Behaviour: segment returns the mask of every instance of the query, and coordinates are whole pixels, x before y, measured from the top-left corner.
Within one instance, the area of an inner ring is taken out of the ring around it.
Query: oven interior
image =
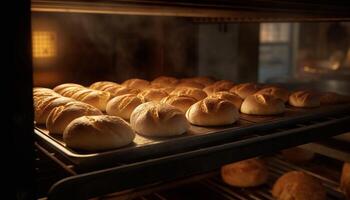
[[[87,86],[97,81],[111,81],[119,83],[131,78],[138,78],[152,80],[159,76],[169,76],[180,78],[199,76],[211,77],[218,80],[230,80],[236,83],[247,82],[256,82],[282,85],[292,90],[306,88],[321,91],[331,91],[350,95],[350,22],[345,21],[343,16],[329,21],[314,16],[296,15],[274,20],[265,16],[249,18],[249,13],[241,12],[232,17],[220,17],[220,9],[216,7],[210,17],[198,11],[179,10],[172,6],[154,9],[155,14],[141,3],[136,4],[142,7],[141,11],[134,7],[114,11],[113,3],[94,8],[84,4],[76,6],[72,2],[52,5],[44,1],[34,1],[32,5],[31,19],[33,74],[33,86],[52,88],[63,83],[77,83]],[[50,146],[36,141],[36,168],[38,175],[37,184],[38,197],[43,198],[59,199],[63,193],[87,190],[86,196],[74,196],[78,199],[90,198],[107,199],[273,199],[270,193],[274,181],[283,173],[293,170],[301,170],[321,180],[327,191],[327,199],[342,199],[343,196],[338,186],[342,163],[350,161],[349,135],[344,133],[350,131],[345,125],[349,119],[349,107],[345,107],[343,111],[335,110],[307,117],[302,121],[289,121],[260,130],[255,130],[252,135],[268,137],[271,133],[285,133],[283,140],[252,140],[252,136],[242,136],[221,141],[214,141],[203,146],[183,150],[172,155],[160,154],[96,169],[80,169],[68,162],[64,156],[60,155]],[[231,187],[224,184],[219,175],[220,165],[256,156],[262,156],[268,161],[270,177],[267,184],[260,187],[245,189]],[[285,160],[279,150],[298,145],[317,154],[312,160],[306,163],[296,164]],[[296,135],[288,136],[289,132],[294,133],[305,132],[305,138],[298,140]],[[106,180],[104,186],[93,183],[93,178]],[[116,193],[105,185],[115,184]],[[236,144],[245,140],[248,145],[242,146]],[[323,136],[311,134],[318,130]],[[149,180],[145,182],[139,179],[143,177]],[[280,142],[285,145],[279,145],[275,143]],[[197,162],[199,166],[191,166]]]

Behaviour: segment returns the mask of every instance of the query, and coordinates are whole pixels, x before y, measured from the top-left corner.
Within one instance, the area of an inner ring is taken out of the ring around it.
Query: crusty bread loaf
[[[237,109],[240,110],[243,100],[237,95],[233,93],[225,91],[219,91],[221,92],[216,92],[210,95],[210,97],[215,98],[223,99],[229,101],[234,104]]]
[[[186,117],[191,124],[202,126],[211,126],[228,125],[233,123],[237,121],[239,117],[238,109],[230,102],[226,100],[215,98],[210,98],[208,97],[194,104],[188,109],[186,113]]]
[[[344,163],[342,170],[341,178],[340,183],[340,187],[341,189],[344,193],[348,200],[349,198],[350,200],[350,163]]]
[[[195,88],[177,88],[171,92],[170,95],[185,96],[189,96],[194,98],[198,100],[198,101],[203,99],[207,96],[205,92],[199,89]]]
[[[285,112],[285,106],[282,100],[269,95],[261,94],[254,94],[245,98],[241,106],[241,112],[246,114],[255,115],[271,115],[280,114]]]
[[[122,85],[126,87],[131,88],[142,90],[143,90],[149,87],[150,83],[149,81],[143,79],[139,79],[135,78],[133,79],[129,79],[123,82]]]
[[[146,89],[148,90],[144,90],[137,95],[144,99],[148,102],[149,101],[153,101],[160,102],[164,97],[168,96],[168,94],[165,90],[153,89]]]
[[[244,83],[233,86],[230,90],[230,92],[232,92],[236,94],[242,98],[243,99],[247,98],[246,97],[251,95],[257,92],[261,89],[262,89],[262,86],[259,85],[254,83]]]
[[[72,98],[79,101],[89,104],[101,110],[101,111],[105,111],[106,109],[107,102],[108,102],[110,98],[110,94],[111,93],[102,91],[91,89],[85,88],[78,91],[73,95],[70,97]]]
[[[60,98],[60,96],[42,96],[40,97],[34,97],[34,115],[34,119],[37,124],[45,124],[46,120],[45,122],[42,117],[44,108],[51,102],[55,100],[56,99]]]
[[[289,104],[296,107],[302,107],[306,108],[319,107],[320,105],[320,96],[315,93],[307,91],[296,91],[291,94],[289,98]]]
[[[114,116],[102,115],[97,116],[83,116],[75,119],[68,124],[64,131],[63,138],[64,141],[68,148],[69,147],[75,149],[93,151],[98,151],[105,150],[122,147],[127,145],[133,142],[135,135],[129,124],[125,121],[119,117]]]
[[[89,88],[92,89],[100,90],[104,91],[108,88],[111,87],[120,86],[120,85],[114,82],[108,81],[99,81],[97,82],[96,82],[90,85]]]
[[[71,87],[66,87],[62,89],[58,90],[57,90],[60,95],[67,97],[71,97],[79,91],[83,90],[84,88],[85,90],[85,87],[75,86],[69,86]]]
[[[289,97],[290,93],[289,91],[283,88],[279,87],[271,86],[272,87],[267,87],[260,90],[255,94],[264,94],[268,95],[273,96],[280,99],[284,102],[288,102]]]
[[[70,102],[76,101],[74,99],[65,97],[57,97],[43,103],[35,107],[35,119],[36,123],[41,124],[45,124],[48,116],[52,110],[56,107],[64,105]]]
[[[125,94],[127,95],[122,95],[115,97],[108,102],[106,108],[106,110],[107,114],[121,117],[122,118],[128,120],[130,119],[130,116],[134,109],[139,105],[147,101],[144,98],[139,96],[135,94]]]
[[[267,181],[268,177],[268,169],[264,161],[260,159],[256,158],[251,158],[253,159],[249,159],[241,161],[226,165],[221,168],[221,176],[224,182],[232,186],[241,187],[251,187],[258,186],[263,184]]]
[[[211,77],[202,76],[199,76],[190,78],[192,81],[199,83],[205,86],[207,86],[213,84],[215,82],[214,79],[210,78]]]
[[[169,95],[174,89],[175,91],[175,87],[164,87],[157,85],[150,85],[149,87],[144,89],[144,90],[151,89],[162,90],[168,93]]]
[[[302,163],[310,161],[314,157],[315,153],[301,148],[299,147],[295,147],[287,149],[281,151],[283,158],[291,162],[296,163]]]
[[[189,96],[185,96],[169,95],[161,100],[161,103],[165,103],[173,106],[179,109],[183,112],[186,113],[186,112],[190,106],[197,102],[198,101],[194,98]]]
[[[205,88],[204,87],[204,85],[200,83],[187,81],[188,82],[181,82],[176,85],[177,88],[186,87],[201,89]]]
[[[325,92],[320,94],[320,101],[321,105],[329,105],[345,103],[349,103],[350,101],[350,97],[348,96],[342,95],[332,92]]]
[[[102,112],[98,109],[88,104],[80,102],[74,101],[61,106],[55,107],[49,114],[46,121],[46,127],[49,131],[50,134],[63,134],[63,132],[67,125],[73,120],[77,118],[82,116],[97,115],[102,115]]]
[[[158,77],[151,82],[152,85],[160,87],[176,87],[177,83],[178,85],[179,80],[173,77],[163,76],[159,76],[161,77]]]
[[[33,97],[37,97],[50,96],[60,96],[60,95],[51,89],[48,88],[36,87],[34,88],[33,89]]]
[[[61,94],[61,91],[67,88],[74,87],[85,87],[79,84],[73,83],[65,83],[60,85],[59,85],[54,88],[53,90],[57,93]]]
[[[275,183],[273,187],[272,194],[277,200],[326,200],[326,192],[324,188],[320,182],[315,178],[303,172],[299,171],[291,171],[286,173],[279,178]]]
[[[184,113],[175,107],[168,104],[152,102],[148,102],[140,105],[132,112],[130,119],[131,126],[138,134],[146,136],[166,137],[180,135],[185,133],[189,127],[188,123],[184,114]]]
[[[231,81],[227,80],[220,80],[204,88],[203,91],[209,96],[214,93],[222,91],[229,91],[234,85],[235,84]]]
[[[102,91],[109,92],[112,98],[113,97],[114,97],[127,94],[137,94],[141,91],[139,89],[131,88],[126,87],[113,82],[103,81],[101,82],[97,82],[91,85],[90,88]]]

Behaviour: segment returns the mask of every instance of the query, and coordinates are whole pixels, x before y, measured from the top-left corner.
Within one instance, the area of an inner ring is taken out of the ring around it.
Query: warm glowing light
[[[56,56],[56,34],[55,32],[43,31],[34,31],[32,37],[33,53],[33,57],[36,58],[48,58]]]

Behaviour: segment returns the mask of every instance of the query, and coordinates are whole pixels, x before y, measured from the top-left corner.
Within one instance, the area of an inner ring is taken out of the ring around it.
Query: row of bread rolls
[[[105,115],[98,109],[86,103],[77,101],[71,98],[63,97],[52,90],[45,88],[34,88],[33,91],[34,100],[35,120],[37,124],[45,124],[50,134],[58,134],[62,135],[64,141],[67,146],[76,149],[95,151],[104,150],[122,147],[132,143],[135,136],[135,134],[128,123],[119,117]]]
[[[326,200],[326,191],[321,182],[312,176],[302,171],[291,171],[284,174],[280,177],[278,179],[273,186],[272,191],[272,195],[275,199],[282,200]],[[253,158],[225,165],[221,169],[221,176],[223,181],[227,184],[236,187],[253,187],[261,185],[267,182],[268,176],[268,168],[266,164],[262,159],[257,158]],[[350,198],[350,163],[344,163],[340,181],[340,186],[346,197]]]

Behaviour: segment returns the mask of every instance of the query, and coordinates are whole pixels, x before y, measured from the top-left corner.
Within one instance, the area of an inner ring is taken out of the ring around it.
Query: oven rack
[[[48,194],[48,199],[85,199],[141,186],[162,181],[170,181],[176,179],[204,173],[208,172],[225,164],[252,157],[272,153],[287,148],[331,137],[349,131],[350,114],[345,108],[344,112],[334,113],[330,116],[318,118],[303,123],[291,124],[286,123],[283,127],[268,130],[256,131],[257,137],[250,138],[218,144],[214,146],[208,146],[176,154],[159,157],[137,162],[125,164],[100,170],[84,173],[78,173],[74,172],[74,167],[63,162],[52,152],[46,152],[47,156],[52,159],[72,175],[55,183],[51,188]],[[47,151],[45,148],[40,148],[40,144],[36,144],[39,150]]]

